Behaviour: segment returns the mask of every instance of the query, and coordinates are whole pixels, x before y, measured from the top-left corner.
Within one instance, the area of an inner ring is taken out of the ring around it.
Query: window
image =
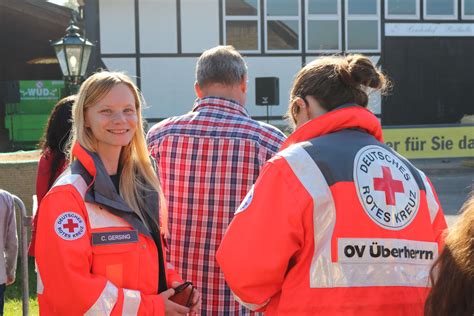
[[[362,14],[364,15],[377,14],[378,10],[377,0],[348,0],[350,1],[346,1],[346,6],[349,14],[353,15]]]
[[[237,50],[245,52],[260,52],[260,22],[259,24],[260,9],[259,0],[224,0],[224,7],[224,42],[228,45],[233,45]]]
[[[325,14],[338,14],[339,10],[339,1],[329,0],[307,0],[307,2],[306,6],[308,9],[308,13],[312,15]]]
[[[369,52],[380,52],[380,4],[379,0],[345,0],[346,8],[346,51]]]
[[[306,20],[306,47],[309,52],[333,52],[341,50],[341,16],[340,1],[328,0],[306,0],[307,15]]]
[[[424,19],[457,19],[457,0],[424,0]]]
[[[300,0],[265,0],[265,33],[266,35],[265,50],[271,52],[277,52],[300,51]]]
[[[474,0],[463,0],[462,3],[462,18],[465,19],[474,19]]]
[[[420,19],[420,4],[419,0],[386,0],[385,5],[385,15],[386,19]]]

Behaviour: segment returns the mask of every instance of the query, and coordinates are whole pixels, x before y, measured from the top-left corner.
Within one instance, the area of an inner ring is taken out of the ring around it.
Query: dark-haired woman
[[[368,58],[360,55],[350,55],[345,57],[325,57],[308,64],[297,75],[291,91],[289,115],[297,129],[288,139],[278,154],[267,162],[254,186],[237,210],[217,253],[217,260],[230,287],[239,301],[250,308],[271,315],[422,315],[424,302],[429,289],[428,277],[430,268],[442,245],[442,232],[447,226],[434,190],[426,176],[409,162],[383,143],[381,126],[377,118],[367,109],[368,89],[385,89],[387,81],[382,73],[376,69]]]
[[[41,201],[59,176],[66,168],[68,164],[65,153],[67,143],[68,143],[71,127],[72,107],[76,96],[70,96],[60,100],[54,107],[49,118],[41,141],[39,145],[41,152],[40,159],[38,165],[36,181],[36,193],[38,208]],[[28,252],[30,256],[34,256],[36,235],[37,219],[37,213],[33,220],[31,240]]]
[[[60,100],[53,109],[50,116],[41,142],[39,146],[41,150],[41,156],[39,162],[36,183],[36,192],[38,204],[39,204],[57,178],[67,166],[67,160],[65,154],[66,145],[69,139],[71,127],[71,115],[72,106],[76,96],[70,96]]]
[[[474,315],[474,191],[470,198],[463,206],[461,210],[460,215],[455,224],[450,228],[445,241],[445,246],[443,250],[432,268],[430,277],[433,285],[425,306],[425,316],[432,316],[457,315]]]

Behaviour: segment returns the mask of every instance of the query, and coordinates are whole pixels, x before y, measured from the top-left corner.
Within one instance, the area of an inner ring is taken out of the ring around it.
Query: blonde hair
[[[472,314],[474,311],[474,302],[473,298],[474,288],[474,192],[472,192],[470,197],[462,207],[459,217],[453,226],[449,228],[448,233],[445,239],[445,245],[443,250],[432,267],[430,274],[432,288],[427,298],[425,305],[425,316],[462,315]]]
[[[72,152],[73,145],[77,142],[86,149],[92,152],[97,152],[97,141],[93,135],[91,130],[85,126],[85,112],[89,107],[94,105],[98,102],[115,86],[119,84],[124,84],[129,88],[134,97],[137,116],[137,129],[130,143],[122,148],[120,159],[120,164],[122,168],[120,179],[120,194],[128,205],[136,212],[143,210],[145,206],[145,202],[139,194],[139,190],[149,190],[149,185],[159,194],[160,216],[160,223],[162,231],[167,235],[167,209],[162,189],[150,159],[145,140],[141,110],[143,102],[142,94],[130,78],[123,73],[103,71],[90,76],[81,86],[72,110],[72,115],[73,123],[69,151],[69,158],[72,162],[74,158]]]

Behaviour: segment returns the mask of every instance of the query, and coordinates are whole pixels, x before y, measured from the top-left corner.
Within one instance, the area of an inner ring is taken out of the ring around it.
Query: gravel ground
[[[5,162],[16,162],[25,161],[38,160],[40,156],[40,150],[34,150],[32,151],[21,151],[4,153],[0,153],[0,163]]]

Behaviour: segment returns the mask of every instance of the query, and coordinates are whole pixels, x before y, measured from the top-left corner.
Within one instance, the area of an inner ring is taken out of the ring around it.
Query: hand
[[[164,303],[165,309],[165,315],[170,316],[181,315],[185,315],[190,312],[190,309],[184,306],[175,303],[169,300],[169,299],[173,294],[174,296],[174,289],[167,289],[169,290],[163,292],[159,294],[162,298]]]
[[[201,295],[197,288],[194,288],[192,302],[191,311],[190,309],[191,314],[196,314],[200,313],[201,305]]]
[[[194,288],[193,293],[192,304],[190,308],[190,313],[193,314],[197,314],[200,312],[201,306],[201,295],[197,288]],[[181,283],[176,281],[172,283],[172,287],[175,288],[182,284]]]
[[[6,285],[10,285],[14,283],[15,281],[15,277],[7,277]]]

